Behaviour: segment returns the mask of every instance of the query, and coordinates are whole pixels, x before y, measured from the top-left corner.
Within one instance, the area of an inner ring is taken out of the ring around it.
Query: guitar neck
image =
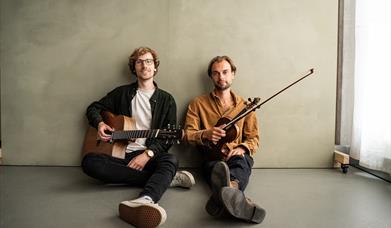
[[[136,130],[118,131],[114,131],[112,134],[112,140],[128,140],[134,138],[157,138],[159,134],[160,129],[154,129],[152,130]]]

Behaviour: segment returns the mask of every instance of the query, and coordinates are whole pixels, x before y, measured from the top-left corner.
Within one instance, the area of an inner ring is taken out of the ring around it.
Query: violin
[[[273,95],[258,105],[261,99],[258,97],[251,99],[250,97],[245,107],[231,120],[227,117],[223,117],[219,119],[215,126],[220,126],[226,124],[223,128],[226,132],[226,136],[222,138],[215,144],[211,142],[207,142],[208,148],[208,152],[209,150],[208,156],[210,160],[225,160],[226,155],[223,151],[225,145],[233,141],[238,137],[238,133],[239,129],[235,123],[242,119],[250,113],[258,109],[263,105],[281,93],[300,81],[314,73],[314,68],[311,68],[305,75],[294,82],[290,84]]]
[[[255,106],[260,102],[260,98],[257,97],[252,99],[250,98],[247,100],[250,102],[246,102],[246,105],[232,120],[226,117],[223,117],[219,119],[215,126],[219,126],[226,125],[222,129],[225,131],[226,135],[222,138],[215,144],[211,142],[208,142],[208,146],[212,153],[210,153],[210,159],[215,160],[224,160],[226,156],[222,151],[225,145],[235,140],[239,135],[238,133],[240,129],[235,123],[237,122],[259,107]]]

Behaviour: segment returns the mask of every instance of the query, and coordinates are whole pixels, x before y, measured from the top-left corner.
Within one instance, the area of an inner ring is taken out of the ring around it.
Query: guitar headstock
[[[159,130],[157,138],[166,140],[166,144],[179,144],[183,137],[183,131],[180,127],[179,125],[178,129],[175,125],[171,125],[169,123],[166,129],[161,129]]]

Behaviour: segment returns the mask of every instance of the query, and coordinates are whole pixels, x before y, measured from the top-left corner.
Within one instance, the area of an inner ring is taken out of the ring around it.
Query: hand
[[[127,166],[130,168],[141,171],[144,169],[145,165],[150,159],[150,157],[145,153],[141,153],[135,157],[129,162]]]
[[[97,135],[99,139],[106,142],[110,140],[111,139],[111,135],[110,134],[106,134],[106,131],[112,132],[115,130],[110,127],[110,126],[106,124],[103,121],[98,124],[98,130]]]
[[[220,139],[226,136],[225,130],[222,129],[225,127],[225,124],[217,127],[213,127],[208,129],[204,131],[202,135],[202,139],[207,139],[207,140],[212,142],[213,144],[217,144]]]
[[[242,147],[238,146],[240,147],[237,147],[233,149],[227,153],[224,153],[224,151],[221,152],[224,154],[226,154],[225,158],[224,156],[225,161],[229,160],[232,156],[240,156],[244,157],[244,155],[246,152],[246,150]]]

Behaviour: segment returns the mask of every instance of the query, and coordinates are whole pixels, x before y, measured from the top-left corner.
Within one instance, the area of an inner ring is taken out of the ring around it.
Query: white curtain
[[[356,57],[355,61],[354,96],[353,127],[352,136],[351,155],[355,158],[360,160],[360,165],[369,168],[382,171],[391,174],[391,66],[391,5],[391,0],[356,0]]]

